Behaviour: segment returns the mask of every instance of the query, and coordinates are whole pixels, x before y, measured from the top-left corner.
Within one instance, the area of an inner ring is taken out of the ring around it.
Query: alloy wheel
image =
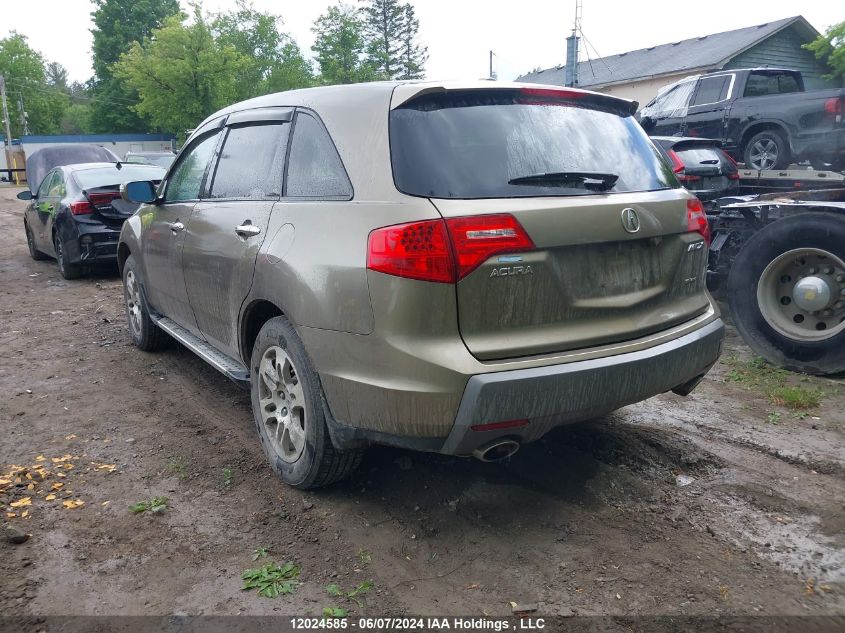
[[[766,138],[758,139],[752,146],[750,152],[751,166],[754,169],[761,170],[772,169],[777,164],[778,158],[778,146],[774,140]]]
[[[278,346],[271,346],[263,354],[258,370],[258,378],[259,414],[267,436],[276,454],[287,463],[295,462],[302,454],[306,444],[305,428],[307,412],[304,390],[292,360],[286,351]]]
[[[129,323],[133,334],[139,338],[142,334],[142,312],[140,287],[137,279],[133,271],[129,270],[126,275],[125,285],[126,289],[125,298]]]

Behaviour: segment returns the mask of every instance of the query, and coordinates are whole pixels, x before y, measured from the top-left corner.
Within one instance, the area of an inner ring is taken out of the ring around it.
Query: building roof
[[[806,31],[807,37],[815,37],[819,34],[801,15],[776,21],[734,30],[679,41],[587,61],[580,61],[578,68],[578,85],[582,87],[597,87],[685,72],[692,74],[697,71],[720,68],[732,58],[785,28],[795,25]],[[557,85],[565,85],[565,65],[529,73],[518,78],[517,81]]]

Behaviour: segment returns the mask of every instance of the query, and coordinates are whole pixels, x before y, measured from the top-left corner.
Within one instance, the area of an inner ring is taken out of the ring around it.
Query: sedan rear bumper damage
[[[563,424],[586,420],[673,389],[683,390],[708,371],[719,357],[724,336],[724,323],[717,319],[697,330],[674,340],[643,350],[602,358],[543,367],[476,375],[471,377],[464,392],[453,428],[440,450],[447,454],[466,455],[501,438],[509,438],[521,444],[538,439],[554,428]]]

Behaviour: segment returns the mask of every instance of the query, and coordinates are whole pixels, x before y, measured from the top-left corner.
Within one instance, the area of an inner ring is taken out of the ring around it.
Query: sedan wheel
[[[70,280],[79,278],[82,275],[81,266],[68,262],[62,239],[57,235],[54,240],[54,245],[59,271],[63,278]]]

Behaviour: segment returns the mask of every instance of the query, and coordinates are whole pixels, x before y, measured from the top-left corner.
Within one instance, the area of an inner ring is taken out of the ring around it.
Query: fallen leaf
[[[65,440],[72,440],[76,438],[77,437],[76,434],[71,434],[67,436],[66,435]]]
[[[34,490],[35,486],[34,483],[31,483],[27,485],[27,490]]]
[[[113,472],[118,467],[114,464],[110,464],[94,462],[91,462],[92,465],[95,466],[95,470],[103,470],[109,472]]]
[[[110,500],[108,500],[101,503],[101,506],[108,506],[106,505],[110,504]]]
[[[64,485],[64,483],[62,482],[56,482],[52,484],[51,489],[53,490],[57,490],[61,489]]]
[[[11,512],[7,512],[6,515],[7,518],[13,518],[17,516],[16,513]]]
[[[80,507],[84,505],[84,501],[77,499],[75,500],[67,500],[62,502],[64,507],[67,509],[74,509]]]
[[[48,494],[45,498],[46,501],[52,501],[56,499],[56,495],[51,493],[52,494]]]
[[[23,518],[25,518],[29,515],[29,511],[28,510],[24,510],[21,514],[22,519]]]
[[[14,508],[22,507],[31,505],[31,497],[24,497],[19,500],[11,503],[9,505]]]
[[[43,455],[38,455],[35,459],[36,462],[42,462],[46,460],[46,457]]]

